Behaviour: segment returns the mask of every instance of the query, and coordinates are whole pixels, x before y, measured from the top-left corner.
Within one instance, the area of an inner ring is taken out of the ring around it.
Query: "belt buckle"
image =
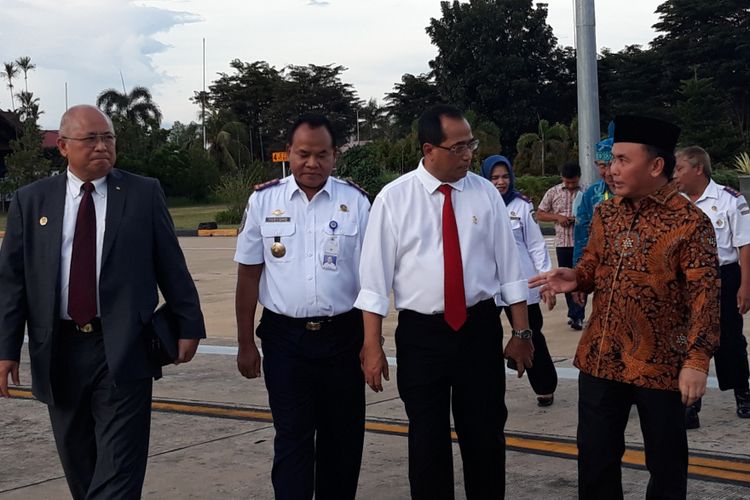
[[[94,326],[90,323],[88,323],[84,325],[76,328],[82,333],[92,333],[94,330]]]
[[[320,322],[308,321],[305,325],[305,329],[309,331],[320,331],[322,326],[322,322]]]

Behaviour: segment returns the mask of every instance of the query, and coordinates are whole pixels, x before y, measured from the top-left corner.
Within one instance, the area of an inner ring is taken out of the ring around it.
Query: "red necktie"
[[[444,319],[454,331],[458,331],[464,324],[467,316],[461,254],[457,226],[451,198],[452,186],[445,184],[438,188],[444,196],[442,219],[444,265]]]
[[[73,321],[80,326],[87,324],[96,316],[97,308],[96,263],[96,221],[95,208],[92,193],[95,188],[91,182],[87,182],[82,185],[83,194],[78,211],[72,249],[72,254],[69,281],[68,313]]]

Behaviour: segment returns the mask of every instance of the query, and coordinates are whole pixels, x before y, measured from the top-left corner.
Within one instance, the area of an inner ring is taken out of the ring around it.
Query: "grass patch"
[[[203,205],[183,206],[170,208],[169,210],[174,222],[176,229],[184,229],[193,230],[197,229],[199,223],[204,222],[210,222],[215,221],[215,214],[228,208],[223,204],[215,204],[213,205]],[[219,228],[233,228],[238,227],[238,225],[219,225]]]
[[[4,231],[6,227],[7,212],[0,212],[0,231]]]

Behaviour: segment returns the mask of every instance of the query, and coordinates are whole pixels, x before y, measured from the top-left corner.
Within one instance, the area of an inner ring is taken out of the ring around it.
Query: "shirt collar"
[[[71,196],[75,199],[82,195],[82,188],[84,181],[77,177],[68,166],[67,173],[67,180],[68,190]],[[104,176],[91,181],[95,189],[94,194],[95,194],[102,198],[106,198],[107,190],[107,176]]]
[[[719,189],[717,183],[712,179],[711,179],[705,189],[701,196],[696,200],[696,204],[708,198],[719,199]]]
[[[291,174],[288,178],[286,196],[288,200],[291,200],[296,193],[300,193],[298,194],[306,200],[307,200],[307,196],[297,183],[295,178]],[[332,187],[333,183],[332,178],[330,174],[322,188],[317,192],[313,198],[317,197],[319,193],[324,192],[330,197],[328,198],[332,197]]]
[[[446,184],[450,185],[454,189],[458,191],[463,191],[466,177],[461,178],[457,181],[450,183],[443,182],[434,177],[424,166],[423,159],[421,159],[416,174],[418,179],[430,194],[434,193],[441,185]]]

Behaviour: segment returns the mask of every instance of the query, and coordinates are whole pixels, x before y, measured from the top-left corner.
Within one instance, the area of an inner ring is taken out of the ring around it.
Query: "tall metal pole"
[[[207,148],[205,119],[206,84],[205,82],[206,68],[206,57],[205,40],[205,36],[203,39],[203,83],[201,99],[201,107],[202,129],[202,133],[204,151]]]
[[[589,186],[599,178],[594,164],[595,156],[595,144],[600,140],[599,117],[599,102],[598,87],[594,0],[575,0],[576,12],[576,48],[577,72],[578,126],[579,161],[582,171],[582,181]]]

